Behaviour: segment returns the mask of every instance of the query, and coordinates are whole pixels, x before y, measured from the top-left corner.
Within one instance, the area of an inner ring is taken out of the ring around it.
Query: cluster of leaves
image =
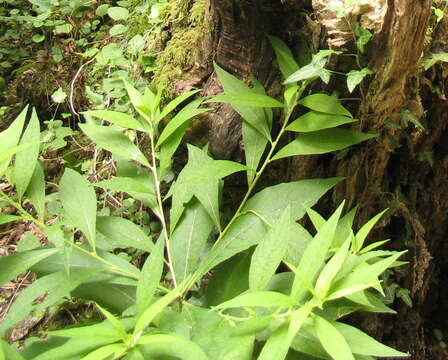
[[[211,99],[195,99],[185,106],[162,128],[162,120],[199,91],[192,91],[180,96],[161,109],[161,93],[148,89],[142,94],[126,81],[125,86],[138,117],[106,109],[85,112],[88,123],[79,126],[98,148],[111,153],[117,168],[116,177],[93,183],[71,168],[66,168],[56,193],[46,194],[43,166],[38,160],[40,135],[37,116],[34,112],[23,134],[26,110],[0,136],[0,171],[17,190],[13,197],[0,191],[1,201],[16,208],[19,215],[0,215],[0,224],[18,220],[27,220],[36,224],[46,235],[48,244],[42,248],[26,250],[0,258],[0,285],[30,268],[39,278],[18,296],[0,327],[1,336],[28,314],[62,302],[68,295],[96,303],[105,321],[47,332],[45,339],[29,338],[20,353],[3,341],[0,345],[0,357],[11,359],[142,359],[151,358],[272,360],[307,356],[312,359],[365,360],[374,356],[397,357],[407,355],[381,344],[360,330],[341,322],[342,317],[355,311],[392,312],[377,295],[384,294],[379,277],[385,270],[401,265],[399,252],[376,250],[384,241],[365,246],[365,238],[383,213],[376,216],[355,233],[352,229],[355,209],[342,216],[343,203],[327,220],[310,208],[342,178],[314,179],[277,184],[255,193],[255,187],[267,166],[274,161],[291,156],[327,153],[343,149],[377,136],[337,127],[356,121],[338,99],[322,93],[305,95],[313,78],[287,82],[282,102],[267,96],[261,84],[254,79],[252,88],[216,65],[215,69],[225,92]],[[215,160],[203,149],[188,145],[188,162],[172,184],[166,174],[191,118],[209,110],[203,103],[228,102],[243,118],[243,135],[246,165],[226,160]],[[158,220],[160,229],[149,234],[128,219],[98,213],[96,187],[105,191],[126,193],[142,202]],[[247,192],[229,221],[221,216],[221,201],[227,175],[245,171],[247,178]],[[288,79],[300,70],[289,49],[279,39],[271,38],[283,76]],[[150,254],[140,269],[115,252],[123,247]],[[151,148],[145,153],[130,138],[132,133],[146,135]],[[273,108],[282,109],[281,127],[276,136],[272,136]],[[314,236],[296,222],[307,213],[317,231]],[[278,150],[280,140],[286,132],[298,133],[297,138]],[[49,208],[49,197],[60,205],[55,212]],[[25,210],[24,202],[32,204],[33,210]],[[299,108],[301,115],[291,121]],[[287,270],[277,272],[281,264]]]

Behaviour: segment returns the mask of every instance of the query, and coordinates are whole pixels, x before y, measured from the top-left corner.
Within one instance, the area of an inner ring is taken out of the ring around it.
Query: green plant
[[[105,109],[84,112],[89,123],[80,125],[81,130],[96,144],[98,151],[106,150],[112,154],[117,170],[116,176],[93,184],[74,170],[66,168],[56,193],[50,195],[61,204],[57,212],[46,212],[44,172],[38,158],[40,133],[35,111],[22,136],[26,109],[6,131],[0,134],[0,176],[8,172],[8,179],[16,188],[16,194],[0,193],[1,200],[17,209],[18,215],[0,215],[0,224],[22,219],[35,223],[47,236],[48,245],[0,258],[0,284],[6,283],[28,268],[37,273],[38,279],[20,294],[0,328],[1,335],[28,314],[62,302],[67,295],[95,302],[106,321],[47,332],[45,340],[30,338],[20,354],[3,342],[0,347],[8,359],[167,359],[280,359],[306,356],[324,359],[370,359],[374,356],[408,356],[376,341],[358,329],[337,320],[355,311],[392,312],[377,295],[383,293],[379,277],[387,269],[401,265],[398,259],[404,252],[376,250],[384,241],[365,246],[365,238],[383,213],[378,214],[354,234],[352,227],[355,209],[342,216],[343,204],[327,220],[310,208],[342,178],[314,179],[278,184],[256,192],[256,186],[270,162],[293,156],[333,152],[377,136],[335,127],[357,121],[337,98],[320,93],[305,95],[309,84],[323,71],[304,76],[286,45],[277,38],[270,37],[281,72],[288,81],[282,102],[267,96],[262,86],[254,78],[250,87],[216,65],[215,69],[225,92],[211,99],[195,99],[185,106],[162,129],[162,120],[199,91],[189,91],[160,109],[161,93],[147,89],[143,95],[125,81],[125,86],[138,117]],[[230,103],[242,117],[245,164],[211,158],[206,150],[188,145],[188,162],[172,184],[167,172],[191,118],[209,110],[201,105],[214,102]],[[158,224],[151,226],[154,243],[143,228],[124,218],[97,212],[97,195],[94,187],[112,192],[127,193],[150,209]],[[225,177],[236,172],[246,172],[248,189],[230,220],[224,221],[220,209]],[[149,255],[140,269],[116,253],[131,247]],[[280,130],[272,138],[273,108],[282,109]],[[314,237],[297,222],[307,213],[316,230]],[[137,133],[147,137],[150,149],[144,152],[132,141]],[[286,132],[300,133],[296,139],[278,150],[280,141]],[[291,122],[298,105],[304,113]],[[289,269],[277,273],[281,263]],[[24,208],[25,198],[34,206]]]

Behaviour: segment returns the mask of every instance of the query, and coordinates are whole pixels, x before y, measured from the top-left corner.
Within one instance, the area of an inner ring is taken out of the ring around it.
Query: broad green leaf
[[[28,107],[25,107],[24,109],[7,129],[0,133],[0,154],[4,154],[6,153],[18,144],[23,129],[26,116],[28,111]],[[2,176],[6,170],[9,164],[14,153],[12,153],[4,159],[0,159],[0,176]]]
[[[289,237],[290,237],[287,251],[284,257],[284,260],[294,265],[298,265],[309,243],[312,239],[312,237],[309,233],[304,227],[299,224],[295,222],[290,223]]]
[[[286,356],[289,349],[288,338],[288,328],[287,324],[283,324],[273,332],[267,340],[263,347],[261,352],[257,359],[258,360],[283,360]]]
[[[327,179],[320,179],[304,180],[276,185],[263,190],[256,194],[248,200],[242,212],[246,214],[237,218],[226,233],[205,257],[199,270],[203,275],[216,265],[238,253],[245,250],[258,243],[267,231],[266,224],[256,215],[248,211],[253,211],[261,215],[270,222],[279,217],[289,204],[291,207],[292,220],[298,220],[305,214],[305,208],[313,205],[330,189],[342,179],[340,178],[331,178]]]
[[[13,279],[17,276],[24,271],[28,270],[31,266],[56,253],[58,251],[54,248],[46,249],[33,250],[20,253],[16,253],[6,256],[0,257],[0,269],[3,269],[0,273],[0,285],[2,285],[9,281]]]
[[[31,144],[30,146],[18,153],[15,158],[14,171],[15,185],[19,199],[21,199],[27,189],[33,175],[36,165],[39,151],[40,131],[40,126],[36,111],[33,109],[32,115],[27,127],[24,132],[20,142],[21,145]]]
[[[104,216],[99,216],[97,219],[97,231],[109,239],[120,245],[124,248],[132,247],[138,249],[149,252],[153,249],[153,244],[149,236],[143,232],[143,231],[140,227],[129,220],[120,217]]]
[[[154,196],[154,190],[151,183],[146,182],[139,179],[138,180],[130,177],[114,177],[109,179],[108,179],[92,184],[95,186],[104,188],[109,190],[130,193],[134,192],[139,193],[145,193]]]
[[[59,196],[63,207],[68,216],[79,229],[81,229],[88,240],[93,249],[95,249],[96,231],[96,212],[97,208],[95,191],[89,182],[81,175],[72,169],[66,168],[64,173],[60,181]]]
[[[171,358],[171,356],[184,360],[207,360],[209,359],[202,349],[198,345],[193,342],[175,334],[152,334],[142,336],[138,341],[138,345],[142,346],[142,351],[147,357],[145,358],[153,358],[152,355],[168,356]]]
[[[347,85],[349,92],[352,92],[355,88],[355,87],[361,83],[366,76],[373,74],[372,70],[366,67],[360,70],[351,70],[347,75]]]
[[[194,272],[198,268],[200,255],[210,235],[213,225],[211,219],[199,201],[194,199],[186,206],[181,219],[172,234],[170,240],[171,254],[176,280],[181,283],[186,277]]]
[[[135,119],[131,116],[125,113],[115,111],[107,110],[92,110],[90,111],[86,111],[82,113],[82,114],[99,118],[99,119],[107,121],[112,124],[117,125],[121,127],[126,128],[143,131],[144,130],[140,122]]]
[[[116,21],[123,20],[127,20],[129,16],[129,12],[126,8],[117,6],[115,7],[111,7],[107,9],[107,13],[112,19]]]
[[[306,209],[307,214],[313,225],[316,230],[317,231],[318,231],[325,225],[326,221],[321,215],[312,209],[311,208],[307,208],[309,209]]]
[[[4,340],[0,338],[0,359],[3,360],[25,360],[15,348],[15,345],[9,344]]]
[[[108,326],[114,326],[108,321],[110,320],[105,320],[105,322],[109,322],[109,324],[102,324],[104,326],[98,326],[101,324],[88,325],[81,326],[77,327],[66,328],[57,330],[49,331],[48,334],[52,336],[62,337],[67,338],[83,338],[94,337],[99,336],[103,338],[109,338],[111,343],[118,342],[121,338],[120,334],[115,327],[105,327]]]
[[[309,244],[299,264],[298,269],[303,276],[305,280],[313,284],[314,284],[322,267],[324,266],[325,260],[333,239],[337,225],[339,219],[343,208],[343,202],[329,219],[327,222],[320,230]],[[291,297],[299,302],[303,300],[304,296],[307,294],[307,290],[303,285],[302,280],[296,275],[291,292]]]
[[[365,240],[370,232],[379,220],[388,210],[389,209],[387,209],[381,212],[368,221],[367,223],[362,226],[360,230],[356,233],[355,239],[356,247],[353,249],[357,252],[359,252],[362,248],[364,244]]]
[[[68,96],[66,92],[60,87],[59,89],[54,92],[51,96],[51,98],[55,103],[60,104],[64,103],[64,102]]]
[[[110,28],[109,33],[112,36],[114,36],[122,34],[128,31],[128,27],[122,24],[116,24]]]
[[[29,198],[37,213],[38,217],[42,220],[44,219],[45,211],[45,176],[43,168],[41,164],[37,162],[32,176],[28,187],[26,192]]]
[[[432,54],[430,57],[423,60],[423,64],[425,71],[427,70],[439,62],[448,62],[448,53],[446,52],[442,52],[440,53]]]
[[[319,112],[314,111],[310,111],[295,120],[286,127],[286,131],[305,132],[311,132],[331,128],[337,127],[337,126],[358,121],[348,116],[327,114]]]
[[[343,264],[345,260],[349,250],[350,244],[351,242],[349,237],[336,253],[335,253],[322,270],[318,278],[316,283],[315,290],[320,299],[323,299],[326,295],[331,285],[333,280],[339,271]]]
[[[233,257],[221,264],[215,268],[205,290],[205,306],[215,306],[225,301],[229,300],[249,289],[248,277],[251,257],[251,252],[246,252]]]
[[[135,326],[133,333],[133,338],[135,339],[139,337],[142,331],[146,329],[152,322],[156,316],[160,313],[171,303],[182,294],[182,286],[185,284],[178,284],[178,287],[172,290],[162,297],[155,302],[140,315]]]
[[[313,319],[314,321],[314,327],[317,335],[323,347],[334,360],[355,360],[352,352],[346,340],[342,334],[335,328],[333,324],[321,317],[314,315]]]
[[[125,341],[127,337],[127,333],[124,327],[116,316],[104,308],[103,309],[100,305],[96,304],[96,306],[107,320],[108,321],[110,322],[114,329],[120,336],[123,341]]]
[[[32,146],[33,144],[28,143],[26,144],[21,144],[13,147],[0,154],[0,162],[6,161],[10,161],[13,155],[19,153]]]
[[[112,344],[110,345],[106,345],[95,350],[91,352],[87,355],[81,358],[81,360],[100,360],[109,359],[112,354],[116,360],[118,358],[122,355],[127,352],[127,346],[124,344]]]
[[[204,102],[206,103],[217,102],[228,103],[234,105],[241,105],[251,107],[284,107],[284,104],[273,98],[266,95],[252,92],[246,92],[242,93],[234,93],[224,94],[218,95]]]
[[[290,238],[289,233],[291,221],[291,207],[288,206],[277,221],[273,225],[269,231],[263,239],[261,239],[253,254],[249,271],[249,280],[250,290],[254,291],[259,290],[264,290],[267,285],[274,274],[286,253],[289,243]]]
[[[276,37],[272,36],[268,36],[269,39],[276,55],[276,59],[280,69],[283,75],[284,79],[288,78],[292,74],[298,70],[299,70],[299,66],[295,60],[290,50],[286,44],[280,39]]]
[[[384,302],[375,295],[370,292],[366,290],[351,294],[346,296],[347,299],[354,302],[365,306],[365,310],[370,312],[387,313],[392,314],[396,314],[396,311],[395,311],[384,304]]]
[[[262,332],[272,323],[273,319],[272,315],[265,315],[263,316],[256,316],[249,320],[247,320],[236,325],[235,329],[232,336],[240,336],[257,335]]]
[[[0,214],[0,225],[6,224],[11,222],[20,220],[23,218],[20,216],[12,215]]]
[[[253,356],[255,336],[232,336],[227,339],[217,360],[237,359],[240,360],[252,360]]]
[[[351,113],[344,107],[342,105],[339,99],[335,98],[335,97],[320,93],[309,95],[299,101],[301,105],[317,112],[352,117]]]
[[[372,356],[379,357],[408,357],[410,354],[398,351],[379,342],[355,327],[343,323],[337,322],[332,322],[332,324],[340,334],[344,337],[348,344],[352,352],[356,354]]]
[[[210,110],[210,108],[199,108],[203,100],[199,99],[194,101],[186,106],[181,110],[169,121],[160,135],[157,142],[156,146],[159,146],[165,142],[169,137],[173,135],[177,129],[185,124],[189,121],[194,117]]]
[[[281,293],[272,291],[250,291],[252,292],[247,292],[240,295],[235,298],[218,305],[214,309],[223,309],[243,307],[253,307],[276,308],[290,308],[298,304],[290,297]]]
[[[370,133],[364,133],[356,131],[339,129],[327,129],[303,134],[281,149],[274,155],[273,160],[275,160],[287,157],[301,155],[309,155],[322,154],[344,149],[355,144],[359,143],[378,136],[378,134]]]
[[[232,106],[239,115],[257,131],[268,140],[271,139],[269,119],[266,116],[266,108],[264,108],[232,104]],[[257,88],[252,89],[243,82],[221,68],[215,63],[214,67],[219,79],[226,94],[245,93],[253,91],[255,93],[260,93]]]
[[[163,119],[173,111],[178,106],[187,99],[201,91],[203,90],[201,89],[195,89],[197,90],[192,90],[182,94],[177,97],[168,103],[157,117],[157,122],[161,121]]]
[[[151,115],[151,104],[149,100],[148,102],[149,97],[143,95],[132,85],[127,81],[123,79],[127,92],[132,104],[136,111],[146,120],[149,125],[153,126],[153,118]],[[152,96],[152,101],[154,100],[154,96]],[[151,93],[150,91],[146,93]]]
[[[146,260],[142,269],[140,278],[138,282],[136,296],[136,302],[138,314],[142,314],[148,308],[151,303],[161,279],[164,266],[164,239],[163,234],[161,234],[149,257]]]
[[[120,156],[129,160],[134,160],[143,165],[150,167],[150,164],[144,155],[135,144],[134,144],[124,135],[119,131],[110,127],[84,124],[80,124],[79,126],[86,135],[101,148],[111,152],[112,154]]]

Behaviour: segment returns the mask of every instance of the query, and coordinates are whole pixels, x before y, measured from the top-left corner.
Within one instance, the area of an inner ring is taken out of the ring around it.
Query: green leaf
[[[267,108],[263,108],[233,104],[232,106],[238,114],[242,117],[244,121],[248,123],[257,131],[268,140],[271,138],[270,130],[271,124],[266,113]],[[220,81],[226,94],[245,93],[253,91],[255,93],[259,93],[259,90],[255,88],[252,89],[243,82],[221,68],[215,63],[214,65],[216,74],[217,74]]]
[[[15,348],[14,345],[12,345],[8,344],[5,340],[1,339],[0,340],[0,359],[3,360],[25,360]]]
[[[54,102],[58,104],[64,103],[68,95],[64,92],[62,88],[60,88],[52,94],[51,97]]]
[[[295,60],[290,50],[286,44],[280,39],[276,37],[272,36],[268,36],[269,39],[276,55],[276,59],[280,69],[285,79],[298,70],[299,70],[299,66]]]
[[[163,359],[167,356],[173,356],[180,359],[187,360],[207,360],[209,359],[202,349],[195,343],[175,334],[151,334],[142,336],[138,341],[138,345],[142,346],[142,351],[146,357],[144,358],[153,358],[153,355],[161,355]]]
[[[337,126],[358,121],[350,117],[339,115],[335,115],[322,113],[314,111],[310,111],[305,114],[301,116],[286,127],[286,131],[305,132],[311,132],[331,128],[337,127]]]
[[[242,294],[238,296],[215,307],[218,310],[223,309],[245,307],[253,307],[276,308],[290,308],[298,304],[290,297],[281,293],[272,291],[251,291]]]
[[[138,314],[142,314],[148,308],[151,303],[161,279],[164,265],[164,238],[161,234],[149,257],[146,260],[143,266],[141,275],[137,285],[136,302]]]
[[[79,126],[86,135],[101,148],[102,148],[114,154],[129,160],[134,160],[145,166],[150,167],[150,164],[144,155],[135,144],[134,144],[124,135],[119,131],[110,127],[84,124],[80,124]]]
[[[113,20],[118,21],[123,20],[127,20],[129,16],[129,12],[126,8],[120,7],[111,7],[107,9],[107,13]]]
[[[261,352],[257,360],[282,360],[286,357],[289,347],[288,340],[288,328],[287,324],[283,324],[283,325],[276,329],[267,340],[263,347]]]
[[[364,133],[356,131],[339,129],[326,129],[301,135],[281,149],[274,155],[273,160],[276,160],[287,157],[301,155],[307,155],[322,154],[344,149],[355,144],[359,143],[378,136],[378,134],[372,133]]]
[[[177,281],[181,282],[191,274],[198,268],[200,255],[210,235],[213,225],[213,223],[201,203],[194,199],[186,206],[181,219],[171,236],[170,240],[172,261],[175,275]]]
[[[322,270],[318,278],[316,283],[315,290],[320,299],[322,299],[326,296],[329,289],[335,277],[341,268],[347,256],[351,242],[350,236],[340,248],[332,257],[325,266]]]
[[[373,35],[369,30],[365,29],[364,29],[357,21],[355,29],[355,34],[357,38],[356,41],[356,45],[358,50],[362,53],[364,53],[365,47],[365,46],[370,40],[373,36]]]
[[[120,127],[143,131],[143,128],[141,123],[131,116],[125,113],[115,111],[107,110],[93,110],[89,111],[82,112],[82,114],[99,118],[99,119],[107,121],[112,124],[120,126]]]
[[[249,278],[250,290],[254,291],[259,290],[263,290],[267,285],[274,274],[286,253],[289,243],[290,238],[289,233],[291,221],[291,208],[289,205],[284,211],[278,220],[274,224],[264,238],[258,244],[252,257],[249,273]]]
[[[242,93],[234,93],[224,94],[218,95],[204,102],[207,103],[217,102],[228,103],[234,105],[240,105],[252,107],[284,107],[284,104],[273,98],[266,95],[252,92],[246,92]]]
[[[81,229],[88,240],[93,249],[95,249],[96,231],[96,212],[97,208],[95,191],[89,182],[81,175],[72,169],[66,168],[60,182],[59,195],[63,207],[68,216],[79,229]]]
[[[213,272],[211,277],[208,282],[205,291],[205,306],[215,306],[225,301],[229,300],[249,289],[248,277],[251,257],[251,252],[245,252],[233,257],[216,267]]]
[[[0,133],[0,154],[2,155],[7,154],[4,160],[1,155],[0,158],[0,176],[2,176],[6,170],[10,162],[14,152],[8,154],[8,151],[15,147],[18,143],[22,132],[26,116],[28,111],[28,107],[25,107],[23,111],[22,111],[8,128]]]
[[[432,54],[430,58],[424,59],[423,63],[425,71],[439,62],[448,62],[448,53],[446,52],[442,52],[440,53]]]
[[[198,108],[202,102],[202,98],[194,101],[186,106],[169,121],[160,135],[157,142],[156,146],[159,146],[165,142],[169,137],[173,135],[177,129],[189,121],[194,117],[210,110],[210,108]]]
[[[132,104],[136,111],[146,120],[148,124],[152,125],[152,119],[150,116],[151,109],[151,105],[139,91],[127,81],[123,79],[127,92]]]
[[[101,187],[109,190],[122,192],[133,193],[141,193],[149,195],[153,198],[155,196],[153,186],[147,182],[141,181],[141,179],[136,179],[129,177],[116,177],[108,179],[92,184],[97,187]]]
[[[112,36],[116,36],[125,33],[127,30],[128,32],[128,27],[122,24],[117,24],[110,28],[109,33]]]
[[[336,115],[341,115],[345,116],[352,117],[351,113],[344,107],[341,104],[340,100],[332,96],[320,93],[309,95],[299,101],[299,104],[310,109],[318,112]]]
[[[356,243],[355,249],[354,247],[355,252],[359,252],[362,248],[364,244],[364,242],[370,232],[379,220],[388,210],[389,209],[386,209],[381,212],[375,216],[366,223],[361,228],[357,233],[355,237],[355,245]]]
[[[353,91],[357,85],[359,85],[366,76],[373,74],[372,70],[366,67],[360,70],[351,70],[347,75],[347,85],[349,92]]]
[[[122,344],[112,344],[103,346],[91,352],[87,355],[81,358],[81,360],[100,360],[109,359],[112,354],[116,360],[118,358],[120,357],[124,354],[126,353],[127,349],[126,345],[121,343]]]
[[[21,216],[11,215],[1,214],[0,212],[0,225],[6,224],[11,222],[21,220],[22,218]]]
[[[120,336],[123,341],[126,341],[127,337],[127,333],[124,327],[121,323],[117,317],[107,310],[101,307],[100,305],[96,304],[96,306],[107,320],[111,323],[114,329]]]
[[[171,165],[173,158],[173,156],[179,146],[188,126],[188,123],[186,123],[175,130],[161,146],[160,149],[159,158],[160,162],[159,167],[159,171],[162,176],[165,172]]]
[[[39,219],[43,220],[45,212],[45,176],[41,163],[37,162],[32,176],[28,187],[26,192],[29,198],[37,213]]]
[[[39,120],[35,109],[33,109],[32,115],[27,127],[24,132],[20,144],[22,145],[31,144],[30,146],[18,153],[15,158],[14,172],[15,184],[19,199],[21,199],[27,189],[33,175],[36,165],[39,152],[40,130]]]
[[[109,239],[120,245],[124,248],[130,247],[149,252],[153,249],[153,244],[150,237],[146,234],[143,231],[140,227],[129,220],[119,217],[107,216],[99,216],[96,221],[97,231]]]
[[[289,204],[291,207],[292,219],[299,220],[305,213],[305,207],[311,206],[332,187],[342,179],[340,178],[330,178],[328,179],[317,179],[305,180],[281,184],[267,188],[254,195],[246,204],[242,211],[243,215],[236,219],[226,233],[207,255],[204,259],[199,270],[202,275],[221,262],[240,252],[245,250],[252,246],[257,244],[267,231],[265,223],[259,217],[249,210],[261,215],[270,222],[279,217]]]
[[[182,94],[177,97],[168,103],[165,107],[157,117],[157,122],[161,121],[163,119],[168,115],[178,106],[187,99],[199,92],[203,90],[201,89],[195,89],[197,90],[192,90],[188,92]]]
[[[0,269],[3,269],[0,273],[0,285],[2,285],[9,281],[13,279],[17,276],[24,271],[28,270],[31,266],[56,253],[58,251],[54,249],[43,249],[28,251],[20,253],[15,253],[11,255],[0,257]]]
[[[325,225],[326,221],[321,215],[312,209],[311,208],[307,208],[309,209],[306,209],[307,214],[313,225],[316,230],[317,231],[318,231]]]
[[[309,244],[299,264],[298,268],[306,281],[312,284],[314,284],[321,269],[324,265],[327,253],[332,243],[335,232],[344,204],[342,203],[326,223],[318,232],[311,242]],[[307,294],[307,290],[303,285],[302,280],[296,275],[291,292],[291,296],[299,302],[303,300],[304,296]]]
[[[142,331],[146,329],[153,321],[156,316],[160,313],[172,302],[182,294],[182,287],[185,283],[179,285],[174,289],[169,292],[155,302],[140,315],[135,326],[133,333],[133,338],[135,339],[139,337]]]
[[[334,360],[355,360],[351,350],[346,340],[342,334],[328,321],[321,317],[314,315],[313,319],[314,321],[314,326],[316,334],[320,341],[323,347]]]
[[[357,354],[364,355],[379,357],[407,357],[411,355],[409,354],[398,351],[379,342],[374,339],[360,330],[352,326],[343,323],[337,322],[332,322],[332,324],[337,330],[346,340],[353,353]]]
[[[32,250],[40,247],[40,241],[37,237],[37,236],[30,232],[25,232],[22,236],[17,244],[16,249],[17,252],[21,252],[29,250]]]

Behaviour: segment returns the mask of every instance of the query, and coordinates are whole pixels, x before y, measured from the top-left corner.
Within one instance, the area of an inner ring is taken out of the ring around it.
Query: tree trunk
[[[294,51],[306,49],[301,45],[305,39],[312,50],[330,47],[348,53],[356,53],[353,37],[353,29],[356,21],[375,34],[365,54],[358,58],[362,66],[367,66],[375,72],[354,95],[350,95],[343,84],[343,77],[337,77],[326,87],[321,83],[318,88],[329,93],[336,89],[342,98],[360,97],[361,101],[347,100],[346,105],[360,118],[359,127],[364,131],[374,131],[380,134],[377,139],[351,149],[344,156],[298,157],[284,165],[290,180],[320,176],[346,176],[346,181],[337,187],[323,206],[334,209],[343,199],[347,199],[347,208],[359,204],[358,225],[386,206],[390,208],[389,215],[382,222],[373,236],[392,239],[390,246],[395,249],[407,248],[409,264],[404,272],[396,272],[387,284],[392,290],[397,282],[401,288],[410,290],[413,303],[412,309],[398,298],[393,304],[399,315],[360,316],[356,321],[374,336],[402,350],[411,352],[413,360],[444,359],[448,356],[432,334],[435,329],[448,330],[448,287],[442,278],[448,269],[448,243],[445,237],[448,212],[448,138],[446,131],[448,108],[444,86],[444,81],[448,73],[443,65],[437,64],[425,72],[422,67],[422,56],[447,50],[448,21],[446,17],[437,24],[432,17],[431,0],[389,0],[359,1],[358,5],[345,8],[345,18],[339,18],[327,8],[328,1],[266,0],[208,0],[205,20],[212,30],[201,42],[202,52],[189,80],[178,82],[178,91],[200,84],[209,96],[221,91],[212,67],[211,59],[246,82],[252,74],[265,85],[270,95],[277,96],[281,91],[281,80],[266,33],[281,37]],[[211,150],[217,158],[241,158],[241,118],[227,105],[220,105],[210,116],[209,138]],[[358,67],[354,57],[341,56],[329,65],[335,70],[347,72]],[[275,173],[279,180],[283,180],[284,174]],[[421,129],[416,120],[424,124],[425,129]]]

